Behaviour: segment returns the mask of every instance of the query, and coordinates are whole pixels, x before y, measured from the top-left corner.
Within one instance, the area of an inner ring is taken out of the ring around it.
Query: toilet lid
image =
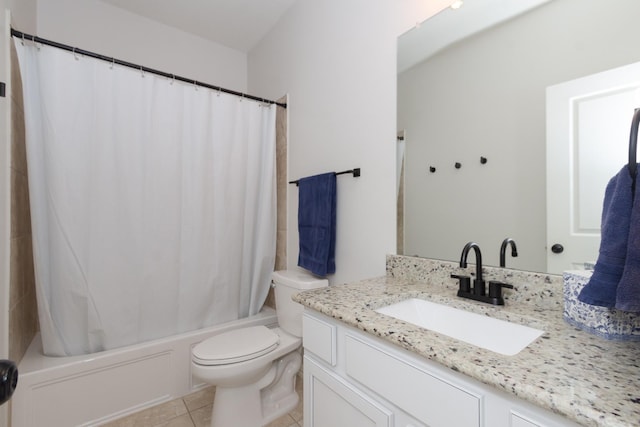
[[[243,328],[230,331],[214,336],[203,341],[193,348],[193,360],[197,363],[203,365],[222,365],[240,362],[256,358],[273,350],[279,344],[279,337],[276,333],[264,326],[263,325],[251,327]]]

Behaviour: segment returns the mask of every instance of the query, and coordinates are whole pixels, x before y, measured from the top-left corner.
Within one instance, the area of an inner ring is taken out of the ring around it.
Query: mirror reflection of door
[[[550,273],[558,273],[572,269],[584,269],[595,262],[594,255],[598,253],[602,207],[606,184],[628,161],[629,133],[634,110],[640,106],[640,63],[635,63],[549,87],[547,93],[547,268]]]

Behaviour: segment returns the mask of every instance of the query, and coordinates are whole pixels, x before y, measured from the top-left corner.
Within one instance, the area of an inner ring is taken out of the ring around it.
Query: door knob
[[[558,254],[563,252],[564,251],[564,247],[561,244],[557,243],[551,247],[551,251],[554,253]]]
[[[4,403],[10,399],[17,385],[18,377],[18,371],[15,363],[9,360],[0,360],[0,405]]]

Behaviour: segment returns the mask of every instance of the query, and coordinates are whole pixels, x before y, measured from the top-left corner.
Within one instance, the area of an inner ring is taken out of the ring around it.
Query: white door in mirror
[[[628,65],[556,85],[547,88],[547,272],[559,274],[566,270],[582,269],[596,261],[600,240],[600,222],[605,189],[608,182],[628,161],[629,135],[634,109],[640,107],[640,62]]]

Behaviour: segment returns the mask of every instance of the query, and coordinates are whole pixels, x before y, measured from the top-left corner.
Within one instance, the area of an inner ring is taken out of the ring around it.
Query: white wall
[[[385,254],[395,253],[396,232],[395,177],[396,137],[396,42],[399,35],[442,8],[449,1],[327,0],[299,0],[281,20],[278,25],[249,55],[249,92],[266,97],[276,98],[286,93],[289,97],[289,180],[329,171],[340,171],[357,167],[363,169],[361,178],[353,178],[348,175],[338,177],[336,272],[329,280],[334,284],[385,274]],[[298,253],[297,216],[297,188],[290,184],[288,195],[288,268],[296,266]]]
[[[178,75],[235,90],[245,92],[247,85],[247,56],[243,53],[134,14],[98,0],[37,0],[38,19],[37,26],[38,36],[55,41]]]
[[[37,0],[7,0],[7,2],[11,11],[11,24],[14,28],[18,28],[25,32],[31,33],[36,31],[37,25]]]

